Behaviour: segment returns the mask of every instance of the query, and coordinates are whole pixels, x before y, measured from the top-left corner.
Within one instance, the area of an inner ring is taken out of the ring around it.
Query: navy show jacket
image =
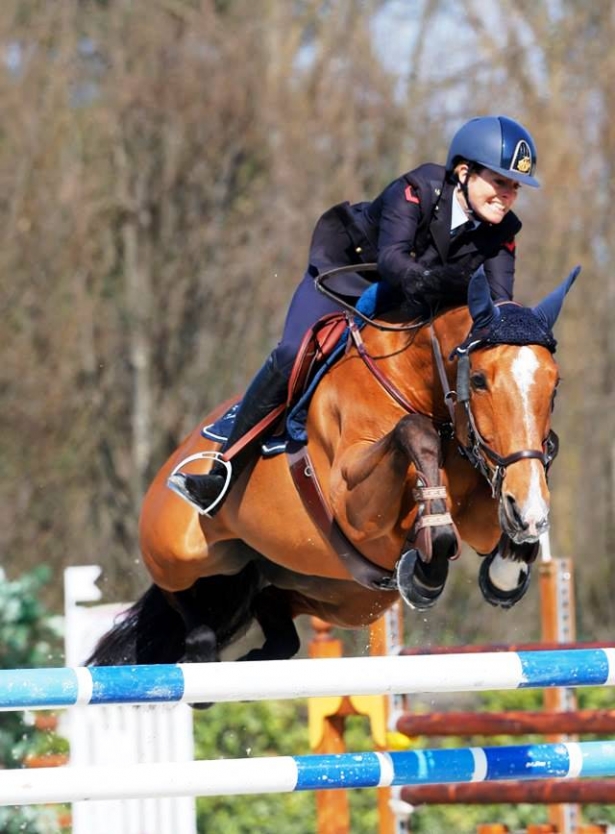
[[[513,297],[515,261],[515,236],[521,228],[521,222],[513,212],[508,212],[499,224],[482,223],[476,228],[451,236],[451,214],[456,184],[447,176],[444,166],[428,163],[402,175],[391,183],[371,202],[337,204],[323,214],[315,227],[310,248],[310,270],[314,275],[337,266],[374,262],[378,264],[377,278],[385,279],[392,287],[399,288],[408,268],[416,263],[427,268],[443,264],[456,265],[468,276],[483,264],[494,301],[509,300]],[[364,273],[365,277],[374,280],[374,273]],[[454,304],[460,299],[449,299]]]

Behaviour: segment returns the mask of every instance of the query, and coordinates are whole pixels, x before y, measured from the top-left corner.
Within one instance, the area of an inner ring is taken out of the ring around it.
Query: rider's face
[[[483,167],[479,172],[474,171],[468,175],[468,171],[460,171],[461,178],[467,177],[469,201],[473,210],[481,221],[495,224],[499,224],[514,204],[517,198],[520,184],[500,174]]]

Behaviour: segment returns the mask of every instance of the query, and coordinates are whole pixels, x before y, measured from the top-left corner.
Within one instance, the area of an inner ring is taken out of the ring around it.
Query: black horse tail
[[[175,663],[183,659],[186,652],[186,626],[182,616],[159,587],[153,584],[137,602],[118,618],[115,624],[99,641],[84,665],[91,666],[130,665]],[[231,576],[217,576],[198,579],[189,592],[189,602],[194,616],[196,612],[202,625],[212,630],[215,636],[218,652],[245,634],[255,617],[254,600],[261,586],[256,564],[250,563],[239,574]]]
[[[118,617],[112,628],[100,638],[92,653],[84,663],[88,666],[130,665],[158,663],[175,663],[183,653],[185,634],[185,628],[179,613],[173,609],[158,586],[152,585],[139,600]]]

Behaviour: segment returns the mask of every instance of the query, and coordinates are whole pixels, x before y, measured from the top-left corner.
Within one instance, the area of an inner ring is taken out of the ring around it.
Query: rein
[[[376,320],[356,307],[356,302],[350,302],[340,293],[327,286],[327,280],[346,273],[356,274],[364,272],[376,272],[378,268],[376,263],[359,264],[347,265],[330,269],[321,273],[313,280],[318,291],[332,300],[349,314],[352,319],[360,318],[364,323],[383,331],[396,332],[405,332],[417,330],[425,324],[424,320],[401,324],[389,324]],[[367,279],[364,284],[357,288],[356,297],[359,298],[363,291],[370,285]]]
[[[410,401],[385,375],[376,364],[372,357],[368,352],[361,335],[359,328],[354,320],[350,319],[348,323],[349,331],[359,356],[384,390],[403,408],[410,413],[416,414],[421,413]]]
[[[520,450],[503,457],[489,446],[480,433],[471,408],[470,383],[470,362],[469,353],[474,345],[464,349],[458,348],[457,392],[450,389],[440,346],[431,322],[429,326],[433,353],[450,419],[450,427],[457,441],[459,451],[485,478],[490,484],[493,497],[500,499],[503,479],[507,468],[517,462],[528,459],[536,459],[542,462],[547,473],[551,464],[557,453],[557,441],[552,430],[544,441],[542,450],[534,449]],[[365,323],[383,330],[413,330],[425,325],[423,321],[401,326],[387,325],[369,318],[343,300],[338,293],[326,286],[325,280],[347,272],[365,272],[377,270],[377,264],[367,263],[340,267],[324,272],[314,280],[318,290],[333,299],[353,315],[348,316],[349,330],[359,356],[379,383],[396,402],[409,413],[422,414],[406,396],[383,374],[367,351],[356,321],[357,316]],[[468,442],[465,446],[455,435],[455,406],[458,401],[463,406],[467,420]],[[433,415],[424,415],[434,419]]]
[[[450,389],[440,346],[432,325],[430,325],[431,342],[445,401],[449,411],[453,430],[455,426],[455,403],[459,402],[463,407],[467,419],[468,433],[468,445],[463,445],[455,433],[460,453],[486,478],[490,485],[493,497],[499,499],[506,470],[510,465],[525,459],[539,459],[547,472],[551,463],[555,456],[554,452],[556,445],[551,432],[545,440],[543,449],[526,449],[517,451],[503,457],[489,446],[480,433],[471,408],[470,381],[470,359],[468,350],[458,350],[457,392]],[[495,466],[490,468],[487,459]]]

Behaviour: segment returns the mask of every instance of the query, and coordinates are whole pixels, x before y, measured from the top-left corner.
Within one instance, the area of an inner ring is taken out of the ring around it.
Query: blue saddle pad
[[[233,405],[222,415],[214,422],[203,427],[201,431],[202,436],[206,438],[222,444],[228,439],[232,430],[237,412],[241,403],[239,402]],[[277,436],[265,439],[261,445],[261,453],[266,457],[272,457],[285,451],[289,438],[285,433],[283,436]]]

